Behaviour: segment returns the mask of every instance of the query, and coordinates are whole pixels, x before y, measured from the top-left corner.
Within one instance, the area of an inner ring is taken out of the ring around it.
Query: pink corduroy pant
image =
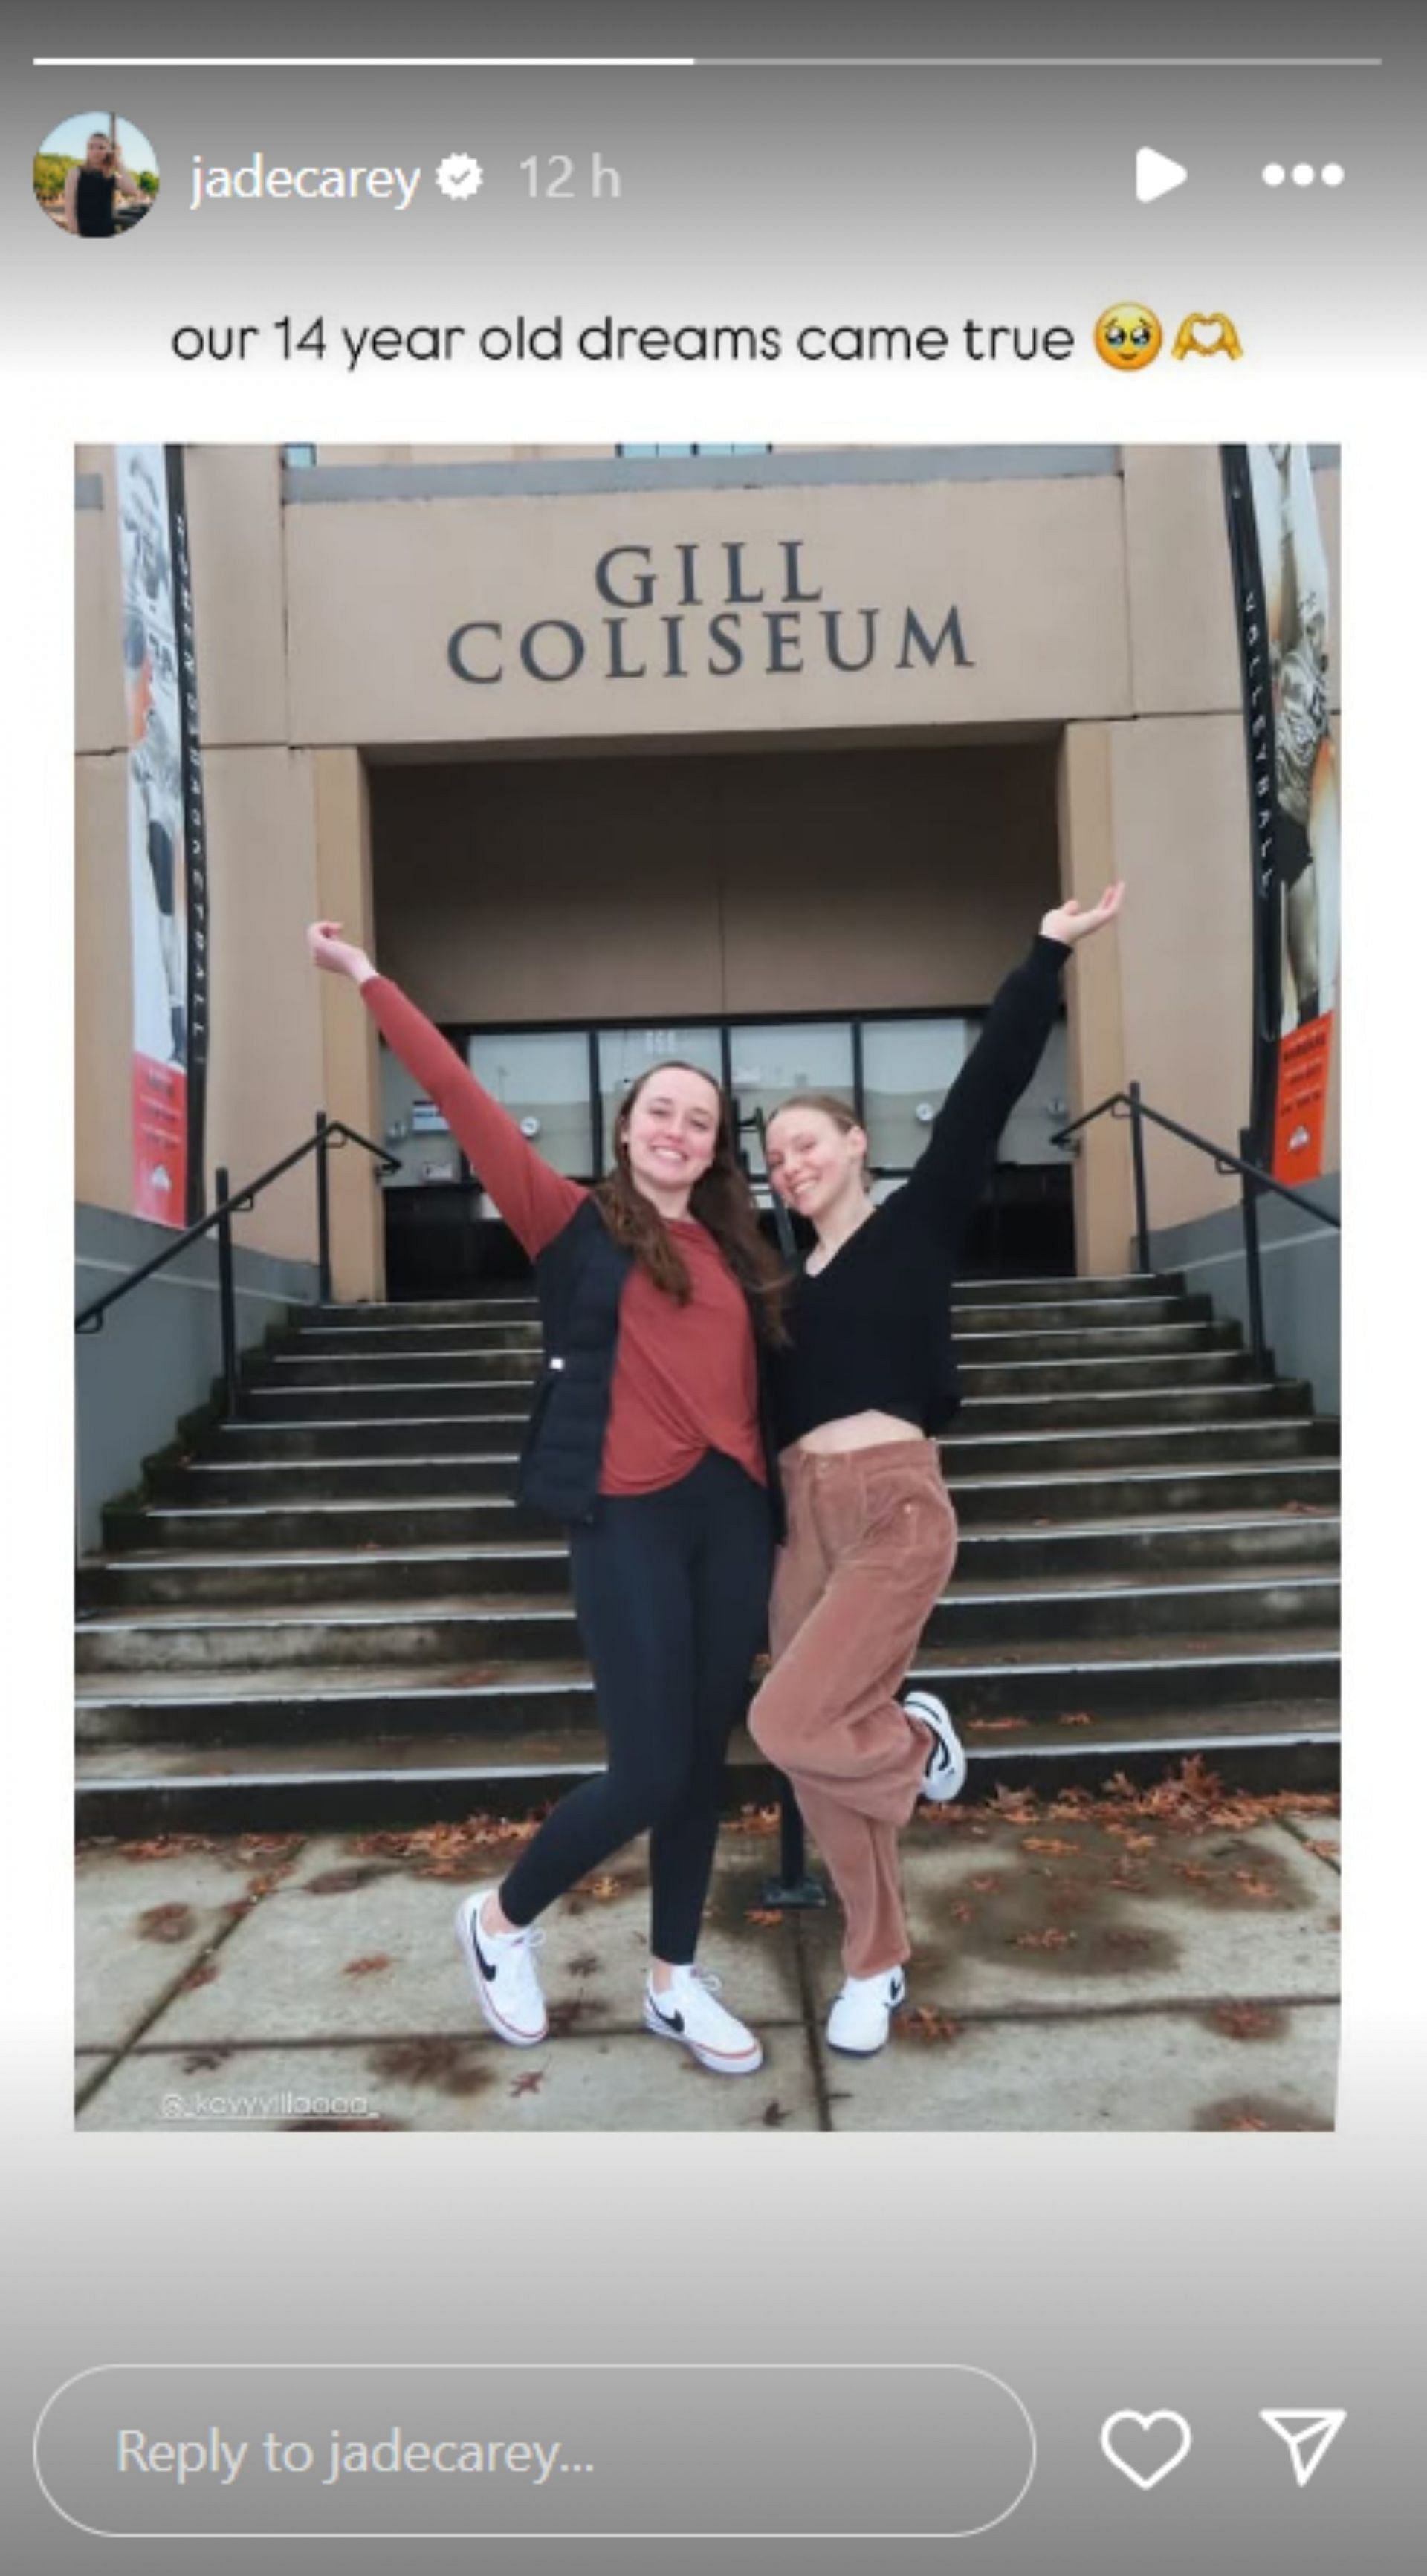
[[[777,1557],[770,1614],[771,1669],[754,1701],[748,1722],[759,1746],[788,1776],[845,1910],[844,1963],[850,1976],[879,1975],[910,1954],[898,1869],[898,1833],[912,1813],[930,1746],[926,1729],[906,1716],[896,1696],[913,1658],[921,1632],[956,1560],[957,1528],[934,1443],[911,1438],[833,1455],[795,1453],[782,1461],[789,1534]]]

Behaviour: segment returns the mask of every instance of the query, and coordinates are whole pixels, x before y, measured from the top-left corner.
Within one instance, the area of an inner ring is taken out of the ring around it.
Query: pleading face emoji
[[[1118,303],[1103,312],[1095,327],[1094,341],[1097,352],[1105,363],[1120,372],[1136,371],[1150,364],[1159,354],[1163,344],[1163,329],[1156,315],[1146,307],[1133,303]]]

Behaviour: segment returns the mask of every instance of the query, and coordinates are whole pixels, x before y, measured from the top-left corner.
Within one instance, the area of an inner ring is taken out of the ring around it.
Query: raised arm
[[[392,981],[380,976],[365,952],[340,939],[340,924],[322,921],[308,928],[308,945],[315,965],[352,979],[387,1043],[437,1106],[481,1179],[481,1183],[528,1254],[534,1256],[561,1231],[587,1193],[581,1185],[553,1171],[531,1147],[507,1112],[474,1078],[442,1034]]]
[[[1026,959],[1005,978],[994,998],[979,1037],[937,1115],[925,1150],[905,1189],[909,1207],[955,1251],[977,1206],[994,1149],[1011,1111],[1032,1078],[1059,1010],[1062,971],[1076,942],[1111,922],[1120,909],[1124,885],[1116,884],[1089,910],[1073,901],[1046,914]]]

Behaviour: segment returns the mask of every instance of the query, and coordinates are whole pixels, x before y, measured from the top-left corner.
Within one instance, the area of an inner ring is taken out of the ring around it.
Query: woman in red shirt
[[[537,1444],[560,1427],[563,1461],[591,1442],[589,1506],[575,1505],[570,1536],[573,1593],[610,1754],[608,1771],[573,1790],[550,1815],[499,1886],[477,1890],[458,1908],[457,1933],[483,2013],[497,2035],[517,2046],[536,2046],[549,2031],[534,1958],[538,1913],[635,1835],[650,1831],[651,1963],[643,2020],[718,2073],[753,2073],[763,2059],[759,2041],[717,2001],[715,1982],[694,1967],[694,1948],[712,1866],[727,1738],[746,1701],[752,1662],[763,1641],[771,1576],[776,1476],[760,1426],[759,1349],[781,1340],[781,1266],[761,1237],[723,1094],[707,1075],[685,1064],[654,1066],[633,1088],[616,1117],[613,1172],[592,1191],[550,1169],[427,1018],[327,921],[307,933],[314,964],[353,979],[383,1036],[441,1111],[495,1205],[541,1272],[573,1290],[577,1329],[567,1352],[548,1351],[534,1426]]]

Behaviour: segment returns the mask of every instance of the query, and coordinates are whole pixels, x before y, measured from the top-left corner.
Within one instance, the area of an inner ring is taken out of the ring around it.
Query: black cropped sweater
[[[775,1436],[780,1451],[822,1423],[868,1411],[880,1411],[932,1432],[950,1417],[958,1403],[949,1311],[952,1269],[1005,1121],[1034,1073],[1059,1007],[1061,971],[1071,950],[1064,944],[1038,934],[1025,961],[1008,975],[997,992],[980,1035],[936,1118],[924,1153],[908,1180],[867,1219],[816,1275],[799,1272],[786,1310],[791,1346],[769,1355]]]

